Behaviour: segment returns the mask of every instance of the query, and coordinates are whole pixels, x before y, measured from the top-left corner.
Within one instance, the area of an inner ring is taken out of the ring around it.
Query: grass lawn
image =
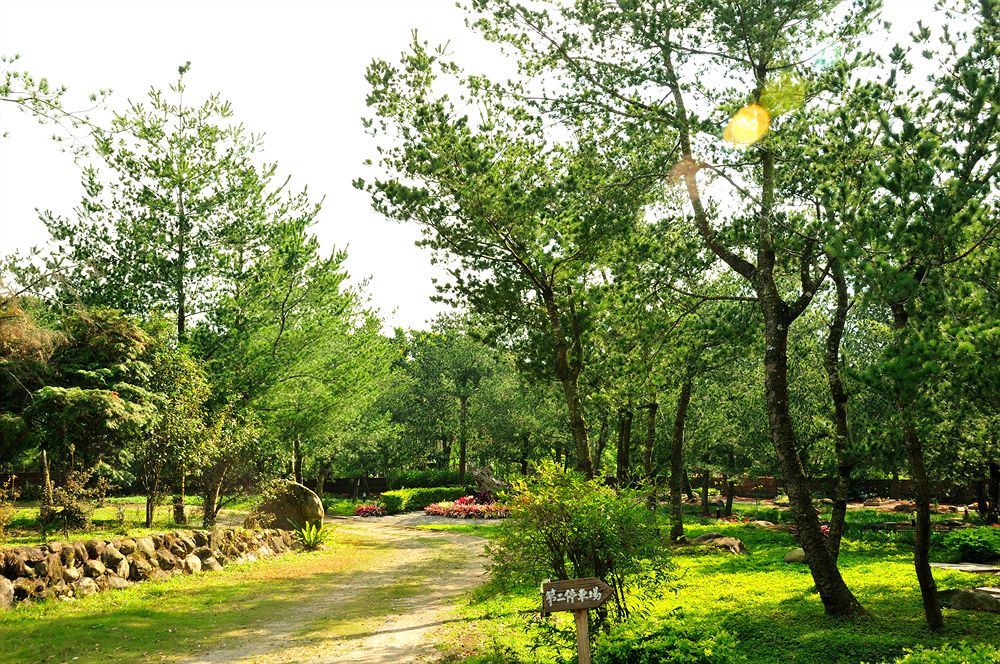
[[[864,523],[909,519],[904,515],[869,511],[849,513],[849,526],[839,562],[846,581],[868,611],[868,616],[849,622],[826,618],[806,565],[785,563],[782,556],[797,545],[790,534],[739,524],[690,517],[685,529],[690,538],[711,531],[742,538],[750,555],[742,556],[714,553],[695,547],[678,548],[673,558],[675,582],[649,609],[652,617],[678,612],[686,619],[728,631],[736,637],[746,661],[752,664],[852,664],[890,660],[903,654],[904,648],[922,645],[930,647],[962,641],[1000,645],[1000,614],[945,610],[946,629],[934,634],[925,627],[919,591],[913,568],[910,533],[881,533],[861,529]],[[535,662],[558,661],[551,647],[531,652],[532,638],[525,627],[537,614],[540,598],[537,586],[508,590],[488,586],[477,591],[463,610],[470,623],[441,630],[442,651],[450,661],[479,662]],[[939,589],[1000,586],[1000,577],[934,570]],[[562,627],[570,628],[569,613],[556,615]],[[934,550],[936,559],[947,558],[942,550]]]
[[[141,496],[121,496],[107,498],[104,505],[93,512],[91,526],[83,530],[53,530],[48,533],[47,541],[77,541],[91,539],[108,539],[126,536],[139,536],[183,528],[200,528],[202,519],[201,498],[196,496],[190,496],[185,500],[188,525],[178,526],[173,520],[172,504],[162,504],[155,507],[152,529],[145,528],[145,499]],[[44,542],[38,526],[38,503],[18,503],[13,518],[0,541],[1,546],[26,545],[36,545]],[[244,499],[226,505],[219,516],[219,523],[241,523],[252,506]],[[124,521],[120,521],[119,510],[121,508]]]

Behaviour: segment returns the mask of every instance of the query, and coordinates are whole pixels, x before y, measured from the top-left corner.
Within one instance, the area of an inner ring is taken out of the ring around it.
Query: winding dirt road
[[[367,543],[357,554],[365,556],[364,570],[350,572],[320,581],[328,588],[311,588],[313,597],[320,594],[328,600],[306,602],[268,620],[251,625],[217,649],[183,660],[191,664],[212,664],[328,663],[387,664],[434,661],[436,653],[433,643],[426,638],[431,630],[456,618],[454,609],[462,594],[484,581],[483,539],[466,534],[419,530],[407,526],[416,522],[390,518],[369,520],[335,519],[337,536],[359,538]]]

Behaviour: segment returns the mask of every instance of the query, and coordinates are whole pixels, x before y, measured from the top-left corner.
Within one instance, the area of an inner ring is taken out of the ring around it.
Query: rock
[[[193,554],[191,554],[183,559],[183,569],[185,573],[194,574],[201,572],[202,568],[202,562],[200,558]]]
[[[80,569],[72,567],[66,567],[63,571],[63,576],[64,580],[68,583],[72,583],[79,580],[82,575]]]
[[[108,569],[117,570],[121,563],[125,560],[125,556],[115,547],[112,545],[108,545],[101,555],[101,560]]]
[[[14,587],[12,582],[5,577],[0,576],[0,611],[9,609],[14,606]]]
[[[74,591],[74,595],[77,597],[85,597],[97,593],[99,589],[95,581],[91,578],[87,577],[83,577],[71,585]]]
[[[133,554],[136,550],[136,541],[130,538],[126,538],[118,542],[117,549],[121,554],[127,556]]]
[[[716,532],[709,532],[697,537],[693,541],[693,543],[698,544],[702,544],[707,543],[713,540],[726,537],[726,536],[720,533]]]
[[[200,558],[203,561],[213,556],[214,552],[206,546],[201,546],[194,550],[192,553]]]
[[[156,561],[159,568],[163,570],[170,570],[178,566],[178,559],[170,551],[161,550],[156,553]]]
[[[128,578],[133,581],[141,581],[150,578],[153,572],[153,566],[143,558],[139,557],[134,557],[130,563],[130,572]]]
[[[193,541],[198,548],[208,546],[209,542],[208,535],[205,531],[198,530],[193,532]]]
[[[777,526],[773,523],[765,520],[757,520],[750,522],[749,526],[750,525],[768,529],[774,528]]]
[[[702,543],[712,547],[724,550],[735,555],[746,554],[746,549],[742,541],[736,538],[725,536],[721,536],[707,540],[695,539],[695,543]]]
[[[93,539],[85,542],[84,543],[89,559],[97,559],[101,557],[101,555],[106,547],[106,543],[100,540]]]
[[[136,551],[142,554],[148,558],[153,558],[156,554],[156,547],[153,538],[149,537],[140,537],[135,540],[136,547]]]
[[[74,542],[72,546],[74,551],[74,560],[81,564],[85,562],[89,559],[89,553],[84,543],[82,542]]]
[[[786,553],[783,560],[787,563],[802,563],[806,562],[806,555],[804,549],[798,548]]]
[[[896,505],[892,508],[893,511],[903,513],[907,513],[911,512],[915,510],[915,504],[908,502],[904,502]]]
[[[287,481],[276,482],[270,498],[257,507],[256,511],[247,519],[248,523],[256,516],[263,525],[294,529],[308,523],[320,521],[324,518],[324,509],[318,496],[308,488],[298,483]]]
[[[202,571],[219,571],[223,569],[222,564],[214,557],[210,557],[202,561]]]
[[[953,609],[983,611],[987,612],[1000,613],[1000,589],[957,589],[941,591],[937,593],[941,605]]]
[[[130,586],[129,582],[120,576],[110,575],[102,578],[105,580],[106,589],[113,590],[118,590],[126,588]]]
[[[43,596],[46,590],[45,583],[38,579],[21,577],[14,580],[13,585],[14,596],[17,600],[22,601],[30,598]]]
[[[87,577],[96,578],[106,574],[107,570],[104,564],[99,560],[88,560],[84,566],[84,573]]]
[[[62,581],[64,567],[59,552],[54,552],[49,554],[43,563],[36,564],[35,569],[39,576],[48,579],[50,583],[58,583]]]

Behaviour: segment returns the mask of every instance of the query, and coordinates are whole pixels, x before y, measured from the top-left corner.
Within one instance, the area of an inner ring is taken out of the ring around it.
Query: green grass
[[[428,524],[415,526],[417,529],[434,531],[457,532],[487,538],[491,538],[495,533],[495,529],[500,525],[501,519],[487,520],[483,522],[469,523],[443,524]]]
[[[694,547],[677,549],[673,558],[675,586],[647,608],[654,617],[680,611],[685,620],[702,622],[713,629],[722,628],[736,636],[746,661],[753,664],[857,664],[862,661],[881,662],[902,655],[904,648],[922,645],[930,647],[962,641],[1000,646],[1000,614],[945,610],[946,629],[936,634],[926,629],[907,533],[877,533],[860,529],[864,524],[891,520],[892,513],[850,512],[848,536],[844,541],[840,560],[843,576],[869,614],[851,622],[826,617],[806,565],[785,563],[782,556],[797,545],[790,534],[706,519],[692,519],[685,527],[689,538],[712,530],[743,539],[750,555],[713,554]],[[540,599],[537,587],[506,590],[491,585],[479,591],[463,610],[470,623],[461,629],[442,630],[442,651],[451,661],[478,662],[557,662],[553,649],[531,652],[532,634],[526,627],[536,614]],[[1000,586],[1000,577],[934,570],[939,589]],[[933,551],[935,559],[947,559],[947,552],[937,546]]]
[[[145,528],[145,505],[143,496],[108,497],[105,507],[97,508],[93,513],[90,527],[80,530],[50,530],[47,534],[47,541],[78,541],[90,539],[107,539],[125,536],[138,536],[182,528],[196,528],[201,526],[201,501],[200,497],[190,496],[186,499],[188,525],[178,526],[173,520],[173,513],[171,504],[160,504],[154,510],[153,528]],[[14,512],[14,516],[4,533],[0,534],[0,545],[36,545],[44,542],[38,523],[38,503],[19,503]],[[227,519],[241,521],[249,509],[250,498],[227,504],[219,517],[223,522]],[[124,507],[124,529],[119,521],[118,512],[119,507]]]
[[[351,499],[347,498],[338,498],[330,496],[324,496],[322,500],[327,516],[351,516],[358,505],[364,502],[372,502]]]

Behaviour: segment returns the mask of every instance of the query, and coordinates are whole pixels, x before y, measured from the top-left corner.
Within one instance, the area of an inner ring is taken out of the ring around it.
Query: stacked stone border
[[[212,530],[184,530],[133,538],[47,543],[36,547],[19,546],[0,549],[0,610],[9,609],[19,602],[32,599],[73,599],[112,589],[119,589],[150,579],[220,570],[225,565],[238,562],[250,562],[284,553],[290,550],[294,540],[291,531],[272,529],[260,530],[216,528]]]

